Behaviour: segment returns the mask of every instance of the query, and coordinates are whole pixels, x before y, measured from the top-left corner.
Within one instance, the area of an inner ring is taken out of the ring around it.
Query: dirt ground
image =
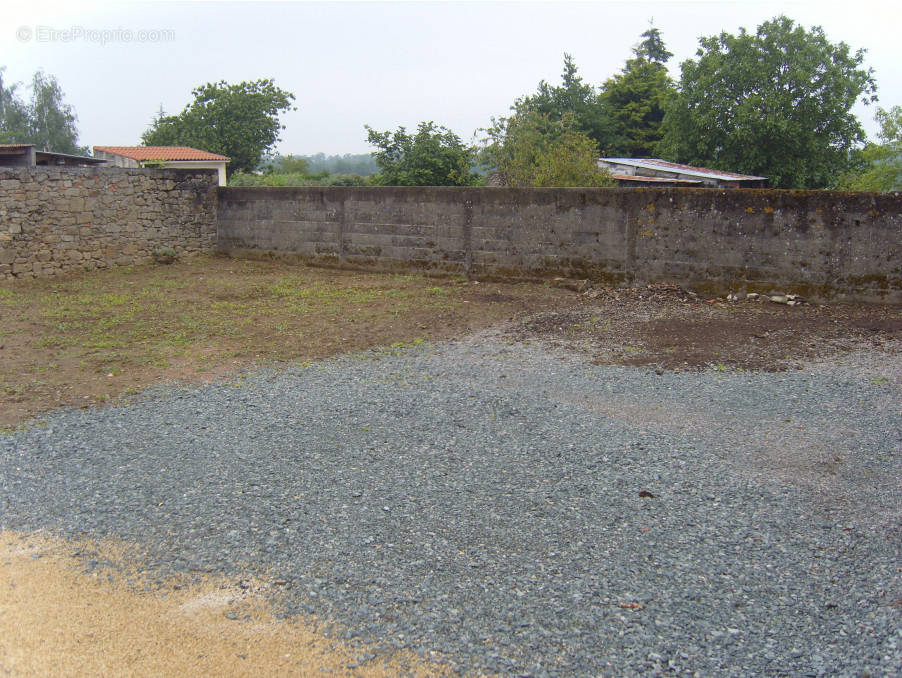
[[[665,370],[680,370],[713,368],[776,371],[798,368],[804,361],[841,355],[854,349],[869,348],[897,352],[902,344],[902,307],[848,303],[811,303],[797,297],[793,306],[772,302],[768,296],[730,300],[726,298],[705,299],[674,285],[649,285],[630,289],[587,289],[567,308],[542,314],[513,325],[507,332],[510,337],[520,340],[539,338],[572,349],[589,353],[598,364],[644,365]]]
[[[56,279],[0,282],[0,428],[32,424],[39,415],[59,407],[86,407],[122,402],[140,389],[167,380],[211,380],[257,364],[315,360],[339,353],[444,340],[494,326],[512,341],[540,340],[586,353],[599,363],[649,366],[657,370],[725,369],[788,370],[811,358],[830,358],[858,348],[879,348],[894,353],[902,350],[902,307],[841,303],[788,305],[763,299],[704,299],[678,287],[661,285],[616,290],[563,279],[544,283],[499,283],[447,278],[369,274],[203,257],[171,266],[146,266]],[[402,655],[376,658],[318,633],[314,625],[277,623],[264,604],[265,585],[217,580],[170,585],[144,593],[124,576],[113,580],[84,569],[84,549],[93,549],[97,559],[122,562],[119,546],[74,544],[42,536],[0,531],[0,675],[24,676],[239,675],[435,675],[438,665]]]
[[[127,268],[49,279],[0,282],[0,429],[14,427],[43,412],[62,407],[88,407],[118,400],[159,382],[210,380],[255,364],[312,361],[340,353],[362,351],[376,347],[438,341],[517,318],[524,313],[554,309],[570,302],[574,296],[570,291],[547,285],[471,283],[463,279],[360,273],[204,256],[173,265]]]
[[[146,266],[44,280],[2,282],[0,291],[0,429],[13,427],[58,407],[88,407],[120,400],[158,382],[209,380],[261,363],[309,361],[378,347],[440,341],[504,323],[511,340],[541,339],[590,353],[598,363],[654,366],[659,369],[698,369],[706,366],[772,370],[791,369],[804,359],[840,354],[863,344],[890,349],[902,339],[902,307],[841,303],[784,305],[760,299],[735,301],[701,298],[672,285],[613,289],[563,279],[541,283],[501,283],[450,278],[360,273],[207,257],[168,266]]]

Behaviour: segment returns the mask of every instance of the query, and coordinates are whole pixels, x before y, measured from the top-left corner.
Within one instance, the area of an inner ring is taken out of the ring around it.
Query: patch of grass
[[[421,345],[426,342],[426,339],[422,337],[417,337],[409,341],[405,341],[397,342],[390,344],[389,348],[396,349],[402,349],[416,347]]]
[[[34,341],[34,347],[39,349],[44,348],[54,349],[63,348],[69,346],[75,346],[79,344],[79,340],[75,337],[68,335],[60,335],[53,334],[42,336]]]
[[[95,351],[109,349],[121,349],[126,346],[126,342],[120,339],[105,338],[97,337],[98,338],[92,337],[82,344],[87,348]]]
[[[542,310],[561,294],[538,286],[506,289],[510,302],[487,304],[469,298],[471,288],[413,274],[372,274],[299,267],[279,263],[202,257],[164,267],[151,265],[90,272],[61,278],[6,281],[0,284],[0,304],[16,307],[15,323],[2,326],[4,349],[0,354],[0,373],[16,384],[15,394],[0,391],[0,425],[28,411],[39,411],[65,402],[95,401],[111,390],[141,387],[161,378],[193,378],[201,372],[225,371],[257,362],[276,361],[306,362],[337,353],[354,353],[380,347],[399,350],[492,324],[528,310]],[[49,385],[36,387],[38,377]],[[17,414],[8,406],[15,399]],[[530,306],[530,298],[543,300]]]

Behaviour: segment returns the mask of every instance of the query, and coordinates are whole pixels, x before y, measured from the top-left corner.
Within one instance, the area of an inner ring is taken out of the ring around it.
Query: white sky
[[[4,1],[0,31],[0,65],[6,65],[5,81],[27,84],[38,67],[57,77],[79,119],[80,143],[88,145],[135,145],[161,104],[167,113],[178,113],[191,99],[191,88],[222,79],[231,82],[273,77],[277,85],[295,94],[298,110],[283,116],[282,153],[369,153],[364,124],[383,130],[430,120],[450,128],[467,141],[494,116],[505,115],[516,97],[534,91],[541,78],[557,84],[565,51],[572,54],[585,81],[597,86],[622,67],[652,17],[674,57],[668,66],[678,79],[680,62],[695,55],[698,37],[737,31],[741,25],[753,32],[760,23],[782,13],[807,27],[822,25],[829,40],[867,49],[866,64],[874,69],[883,108],[902,103],[901,2],[869,0],[697,1],[501,2],[267,2],[14,2]],[[169,30],[174,38],[140,43],[121,38],[122,32]],[[874,106],[855,109],[867,131],[874,135]]]

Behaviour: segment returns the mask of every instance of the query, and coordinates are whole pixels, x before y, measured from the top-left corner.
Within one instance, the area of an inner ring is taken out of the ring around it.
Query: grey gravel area
[[[248,572],[289,582],[283,611],[328,620],[350,641],[444,657],[462,673],[491,671],[507,675],[885,676],[902,674],[902,372],[899,357],[863,353],[785,373],[702,372],[680,373],[593,365],[579,356],[483,336],[457,343],[346,357],[303,368],[251,372],[234,383],[164,389],[130,406],[55,413],[42,425],[0,437],[0,527],[21,530],[46,528],[63,535],[117,536],[144,545],[152,573],[213,571],[236,577]]]

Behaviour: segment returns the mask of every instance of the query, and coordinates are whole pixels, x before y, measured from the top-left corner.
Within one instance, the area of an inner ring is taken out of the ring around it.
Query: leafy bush
[[[157,248],[153,251],[153,257],[156,263],[170,264],[177,260],[177,252],[171,247],[166,246]]]
[[[415,134],[408,134],[403,126],[394,132],[389,131],[381,132],[365,126],[368,132],[368,142],[379,149],[373,154],[381,171],[372,178],[373,183],[380,185],[411,186],[460,186],[473,185],[478,179],[472,170],[473,151],[465,146],[458,136],[445,127],[437,126],[432,121],[420,123]]]

